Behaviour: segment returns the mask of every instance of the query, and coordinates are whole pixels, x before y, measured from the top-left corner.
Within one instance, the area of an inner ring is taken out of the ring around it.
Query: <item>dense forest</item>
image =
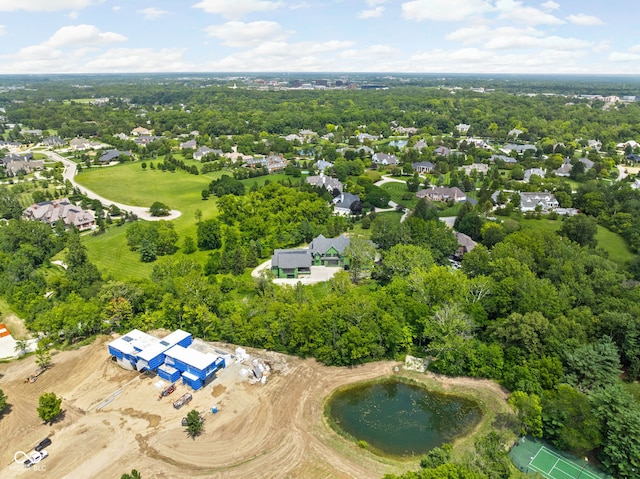
[[[518,420],[515,433],[536,435],[569,452],[597,457],[603,468],[617,478],[634,478],[640,468],[640,403],[627,386],[640,378],[640,262],[616,263],[594,241],[596,222],[621,235],[636,253],[640,248],[640,193],[627,182],[602,182],[606,174],[575,178],[577,187],[552,177],[547,185],[584,213],[564,221],[559,231],[522,227],[513,208],[497,218],[487,214],[492,192],[516,186],[494,169],[472,182],[480,201],[460,208],[455,226],[481,243],[463,257],[460,269],[451,268],[449,260],[458,247],[453,231],[438,219],[438,208],[422,199],[401,224],[384,215],[363,214],[351,219],[331,215],[326,194],[299,183],[270,183],[245,189],[229,179],[212,182],[218,214],[197,219],[197,238],[190,241],[190,249],[208,252],[206,262],[195,261],[185,250],[170,223],[126,223],[128,247],[147,255],[153,242],[152,276],[118,280],[106,277],[90,262],[79,232],[23,220],[19,185],[0,186],[0,214],[7,220],[0,228],[0,291],[31,330],[41,332],[62,346],[113,331],[179,327],[207,340],[221,340],[317,359],[325,364],[343,366],[412,354],[430,358],[430,369],[438,373],[494,379],[509,389]],[[165,85],[108,84],[91,87],[102,95],[117,94],[118,99],[99,107],[70,101],[68,89],[38,85],[36,91],[11,91],[0,95],[9,120],[70,138],[82,135],[113,141],[112,134],[129,131],[143,120],[168,137],[198,129],[211,147],[242,143],[256,150],[264,140],[284,154],[294,151],[280,136],[309,127],[321,134],[332,132],[347,145],[364,124],[368,133],[391,136],[393,125],[415,126],[423,137],[454,143],[454,125],[469,123],[474,134],[490,140],[506,139],[511,128],[524,130],[520,140],[539,144],[539,153],[524,160],[533,164],[550,161],[544,146],[562,143],[568,155],[579,149],[607,169],[624,159],[615,144],[640,137],[640,108],[637,102],[605,110],[600,103],[560,96],[523,96],[498,88],[490,94],[406,85],[383,91],[281,91],[229,90],[225,84],[189,88],[177,83]],[[275,287],[268,275],[253,279],[247,272],[278,248],[302,245],[320,233],[332,237],[352,228],[357,221],[372,242],[354,233],[349,254],[356,267],[316,286]],[[402,478],[508,478],[513,472],[504,453],[505,439],[497,432],[478,440],[476,459],[454,460],[446,446],[423,458],[423,468]],[[317,142],[344,165],[343,176],[360,192],[371,191],[372,181],[364,174],[361,159],[341,157],[334,146]],[[69,266],[62,274],[51,275],[47,268],[56,254]],[[603,152],[587,152],[587,139],[600,139]],[[439,168],[459,167],[453,157]],[[19,136],[17,128],[5,131],[8,138]],[[467,153],[479,160],[485,155],[472,149]],[[34,101],[45,92],[53,101]]]

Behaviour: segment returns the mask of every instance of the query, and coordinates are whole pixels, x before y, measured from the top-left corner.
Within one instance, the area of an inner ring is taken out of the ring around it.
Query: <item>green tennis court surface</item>
[[[547,479],[612,479],[610,475],[605,474],[583,458],[577,457],[554,448],[543,440],[528,436],[519,439],[509,453],[510,458],[519,470],[533,475],[537,473]]]
[[[530,470],[538,472],[548,479],[576,479],[580,478],[591,479],[599,479],[599,477],[591,473],[586,467],[586,462],[581,467],[565,459],[543,446],[542,446],[532,459],[528,466]]]

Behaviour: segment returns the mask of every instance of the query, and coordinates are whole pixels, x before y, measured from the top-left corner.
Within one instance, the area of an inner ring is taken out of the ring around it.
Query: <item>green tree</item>
[[[214,219],[202,221],[197,224],[197,241],[198,247],[202,250],[214,250],[220,248],[222,245],[221,230],[219,221]]]
[[[197,410],[192,410],[187,414],[186,429],[188,434],[191,438],[195,439],[204,429],[204,419]]]
[[[364,273],[373,267],[375,256],[375,246],[368,240],[360,235],[352,235],[350,238],[350,243],[345,250],[345,255],[349,261],[349,274],[353,283],[358,283]]]
[[[508,401],[509,405],[513,408],[516,413],[521,426],[520,434],[529,434],[535,437],[541,437],[543,432],[542,425],[542,408],[539,397],[534,394],[529,395],[521,391],[516,391],[511,394]]]
[[[194,241],[193,237],[190,236],[186,236],[183,243],[183,250],[184,254],[193,254],[197,250],[195,241]]]
[[[142,476],[141,475],[136,469],[133,469],[130,473],[126,473],[122,475],[120,479],[141,479]]]
[[[147,263],[155,261],[157,257],[157,253],[155,244],[151,240],[144,238],[141,243],[139,249],[141,261]]]
[[[8,405],[8,399],[6,395],[4,393],[2,389],[0,389],[0,416],[1,416]]]
[[[50,346],[45,339],[39,341],[37,348],[35,352],[36,357],[35,361],[38,366],[45,369],[50,366],[51,359],[51,355]]]
[[[48,393],[45,393],[39,397],[39,404],[37,410],[39,417],[46,423],[50,423],[58,417],[62,411],[61,408],[62,398],[57,396],[52,392]]]
[[[582,392],[591,391],[614,384],[617,380],[621,372],[619,352],[616,345],[610,338],[605,336],[597,342],[584,345],[572,352],[567,354],[566,362],[567,366],[566,378],[568,383],[572,385]]]
[[[170,214],[170,208],[166,205],[160,202],[156,201],[151,205],[149,210],[151,215],[152,216],[156,217],[167,216]]]
[[[595,218],[582,214],[578,214],[564,220],[559,233],[574,242],[586,247],[595,248],[597,244],[596,233],[597,235],[597,222]]]

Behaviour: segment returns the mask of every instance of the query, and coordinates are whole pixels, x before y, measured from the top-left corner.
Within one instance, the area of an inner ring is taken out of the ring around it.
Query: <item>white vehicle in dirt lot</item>
[[[41,461],[45,458],[48,457],[48,452],[45,450],[40,450],[42,451],[32,453],[31,457],[24,462],[24,467],[29,468],[35,464],[39,463]]]

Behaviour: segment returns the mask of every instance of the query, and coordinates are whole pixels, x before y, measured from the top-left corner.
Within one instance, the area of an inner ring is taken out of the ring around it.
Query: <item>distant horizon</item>
[[[438,74],[456,74],[601,75],[640,75],[640,41],[627,33],[635,31],[640,5],[633,0],[618,0],[613,9],[609,3],[568,0],[195,0],[188,2],[153,0],[137,3],[97,0],[0,0],[0,74],[105,74],[187,72],[314,72]]]

